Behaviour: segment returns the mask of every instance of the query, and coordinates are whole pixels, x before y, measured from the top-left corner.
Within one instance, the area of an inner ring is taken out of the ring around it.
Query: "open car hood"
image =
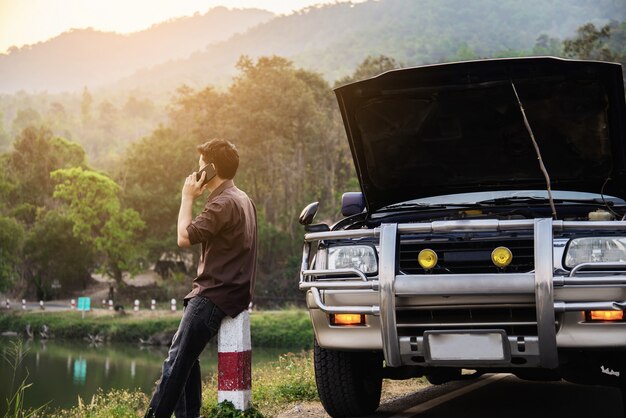
[[[552,189],[604,193],[624,198],[626,187],[625,125],[626,121],[622,72],[619,64],[540,57],[490,60],[434,65],[389,71],[376,77],[337,88],[336,92],[361,187],[369,212],[390,204],[430,196],[480,191],[546,189],[546,181],[539,167],[537,156],[512,87],[514,83],[536,139],[545,165],[550,176]]]

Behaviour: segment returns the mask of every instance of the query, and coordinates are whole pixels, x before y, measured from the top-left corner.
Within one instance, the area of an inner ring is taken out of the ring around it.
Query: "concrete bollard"
[[[71,299],[70,303],[71,307],[71,310],[75,310],[76,306],[76,301],[75,299]]]
[[[42,301],[41,299],[39,303],[41,310],[45,310],[45,307],[43,299]]]
[[[139,304],[140,304],[139,300],[135,299],[137,300],[134,300],[134,306],[133,310],[136,312],[140,311],[139,310]]]
[[[7,310],[10,309],[10,300],[7,298],[5,302],[5,306]]]
[[[248,311],[244,311],[234,318],[227,317],[223,319],[218,335],[218,403],[225,401],[231,401],[236,408],[243,411],[250,408],[251,404],[251,355],[250,322]]]
[[[107,305],[107,301],[106,299],[102,299],[102,308],[105,309],[106,309]]]
[[[156,300],[152,299],[151,302],[151,309],[153,312],[156,308]]]
[[[109,299],[108,302],[109,310],[113,310],[113,300]]]
[[[171,311],[175,311],[177,310],[176,303],[176,299],[172,298],[171,301]]]
[[[26,300],[24,299],[22,299],[22,310],[26,310]]]

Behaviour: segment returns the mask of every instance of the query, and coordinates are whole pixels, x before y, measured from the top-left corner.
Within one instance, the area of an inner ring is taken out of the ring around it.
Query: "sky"
[[[336,2],[334,0],[0,0],[0,54],[12,46],[21,46],[47,40],[73,28],[85,28],[90,27],[99,30],[123,33],[135,32],[149,27],[154,24],[173,18],[192,15],[197,12],[203,14],[211,8],[222,5],[231,8],[258,8],[268,10],[278,14],[287,14],[311,5]]]

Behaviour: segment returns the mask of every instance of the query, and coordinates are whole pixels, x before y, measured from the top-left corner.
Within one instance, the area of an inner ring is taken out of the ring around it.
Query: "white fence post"
[[[75,299],[71,299],[70,303],[71,307],[71,310],[74,310],[76,307],[76,301]]]
[[[151,301],[151,310],[154,311],[156,307],[156,301],[157,300],[153,299]]]
[[[139,300],[135,299],[137,300],[134,300],[134,306],[133,310],[136,312],[139,311],[139,304],[140,304]]]
[[[108,302],[109,310],[113,310],[113,300],[109,299]]]
[[[236,408],[243,411],[250,408],[251,404],[251,355],[250,322],[248,311],[244,311],[234,318],[227,317],[222,320],[218,335],[218,403],[225,401],[231,401]]]
[[[176,303],[176,299],[172,298],[171,301],[171,311],[175,311],[177,310]]]
[[[26,310],[26,300],[24,299],[22,299],[22,310]]]

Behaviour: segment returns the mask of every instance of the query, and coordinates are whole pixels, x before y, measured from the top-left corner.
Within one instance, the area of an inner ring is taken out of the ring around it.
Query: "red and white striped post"
[[[234,318],[227,317],[222,320],[218,335],[218,403],[225,401],[231,401],[236,408],[243,411],[249,409],[251,405],[251,356],[250,321],[248,311],[244,311]]]

